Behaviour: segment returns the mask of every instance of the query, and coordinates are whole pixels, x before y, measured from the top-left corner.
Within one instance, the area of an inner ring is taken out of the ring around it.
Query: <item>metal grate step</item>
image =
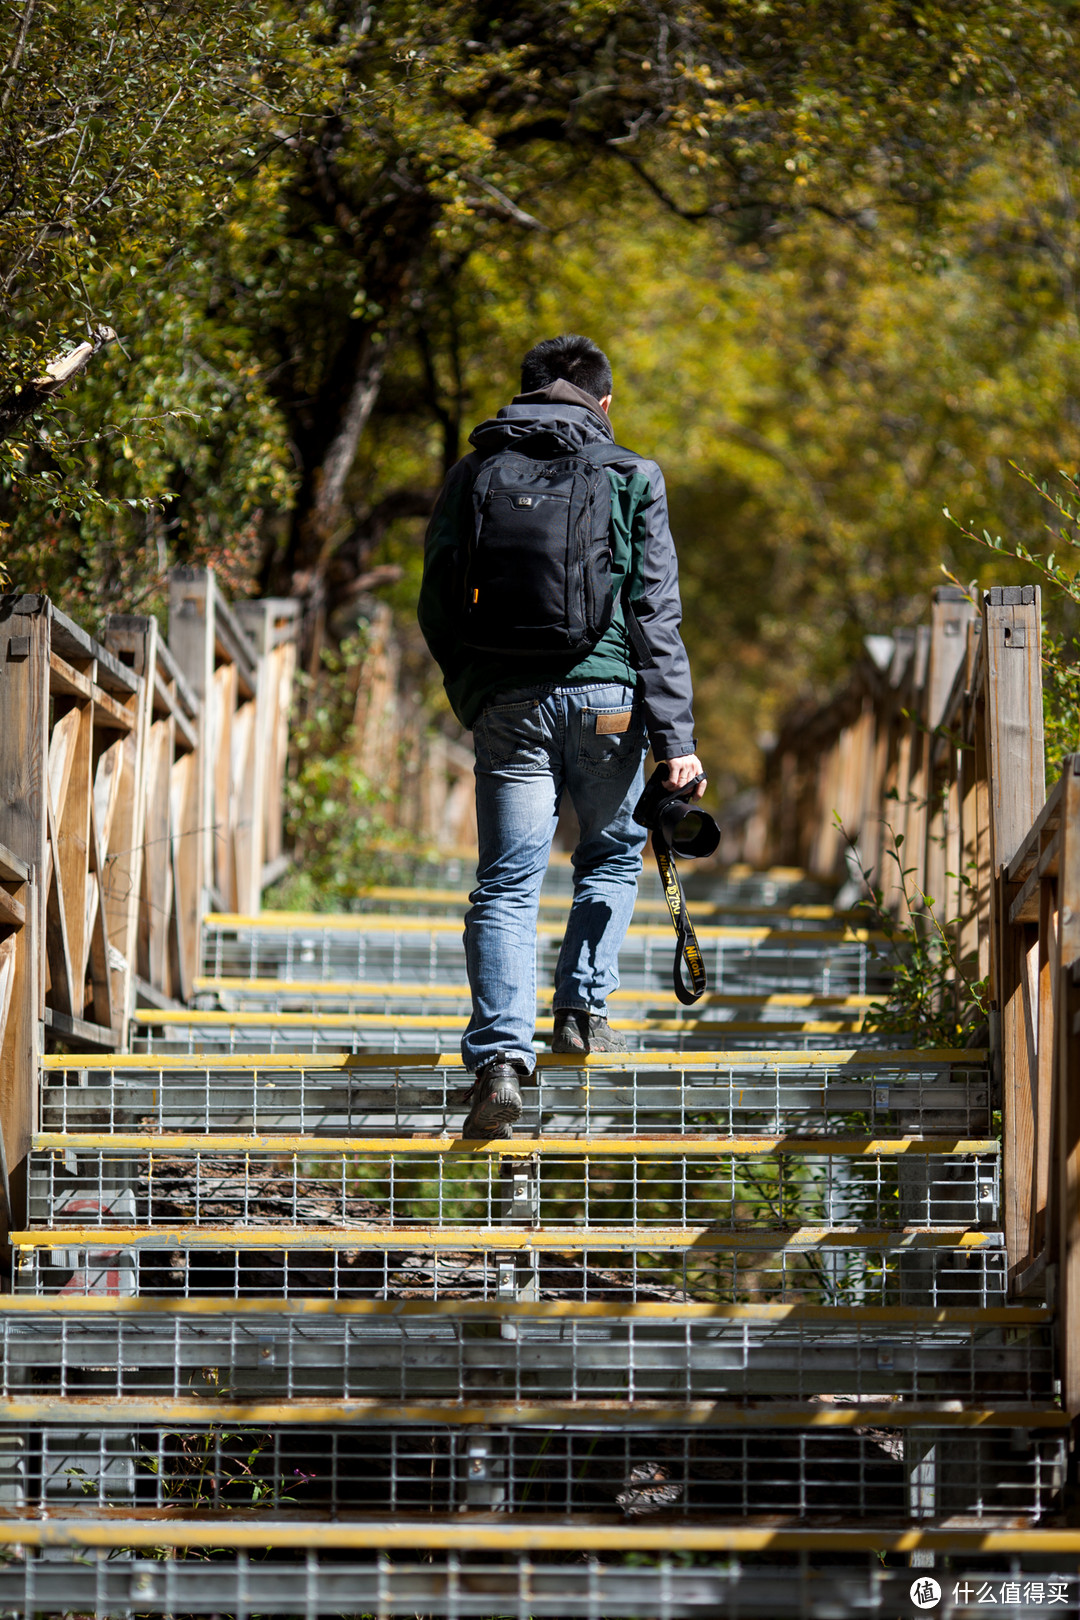
[[[524,1089],[523,1132],[605,1134],[653,1130],[698,1134],[779,1132],[910,1134],[989,1135],[991,1092],[983,1051],[863,1052],[849,1047],[835,1051],[671,1054],[581,1061],[541,1054],[533,1080]],[[324,1053],[309,1057],[222,1055],[45,1058],[41,1108],[45,1129],[102,1133],[140,1126],[162,1131],[243,1128],[350,1133],[402,1130],[455,1133],[464,1119],[468,1078],[456,1056],[434,1053],[408,1055],[365,1053],[348,1059]]]
[[[203,921],[202,974],[206,977],[426,980],[435,984],[462,978],[465,968],[460,918],[448,921],[410,917],[280,913],[254,917],[212,913]],[[704,927],[698,931],[705,966],[713,989],[762,994],[784,990],[818,994],[884,992],[890,980],[887,940],[862,929],[788,931],[767,927]],[[671,927],[632,925],[620,954],[620,980],[628,988],[664,990],[670,986],[673,940]],[[552,981],[563,926],[541,922],[538,929],[538,970],[541,983]]]
[[[810,930],[866,926],[866,912],[838,911],[829,903],[763,904],[720,895],[708,889],[691,897],[695,925],[716,924],[739,926],[762,921],[777,929]],[[370,885],[357,891],[356,899],[348,914],[375,914],[462,918],[470,903],[468,889],[439,886]],[[669,911],[658,884],[649,884],[643,893],[640,884],[632,918],[639,925],[658,920],[668,923]],[[570,908],[569,894],[541,893],[538,903],[540,918],[546,920],[556,917],[564,923]],[[271,917],[293,914],[267,913]]]
[[[907,1425],[890,1407],[832,1408],[844,1423],[808,1427],[794,1412],[790,1423],[764,1430],[745,1409],[739,1425],[680,1420],[659,1424],[633,1413],[621,1421],[569,1421],[562,1410],[518,1413],[512,1423],[495,1407],[488,1423],[442,1409],[368,1413],[361,1404],[352,1419],[315,1412],[315,1421],[281,1422],[277,1410],[230,1411],[220,1425],[185,1413],[175,1422],[115,1424],[74,1417],[26,1426],[26,1506],[181,1513],[238,1511],[256,1504],[262,1512],[411,1516],[421,1545],[432,1518],[465,1510],[555,1518],[578,1514],[606,1516],[616,1524],[655,1517],[671,1525],[784,1517],[808,1527],[846,1519],[869,1525],[937,1513],[1000,1525],[1012,1518],[1033,1526],[1061,1509],[1068,1450],[1067,1418],[1059,1410],[975,1410],[970,1425],[949,1420],[957,1414],[921,1412]]]
[[[790,1405],[830,1396],[865,1419],[865,1402],[968,1402],[980,1408],[1053,1403],[1053,1371],[1046,1310],[910,1310],[855,1307],[651,1306],[389,1302],[274,1301],[9,1300],[0,1313],[0,1416],[22,1422],[91,1415],[105,1402],[122,1404],[133,1421],[154,1413],[140,1404],[168,1400],[191,1412],[236,1403],[307,1401],[488,1402],[699,1403],[702,1421],[712,1421],[706,1405],[751,1399],[769,1403],[746,1420],[769,1428]],[[827,1404],[811,1416],[831,1424],[842,1414]]]
[[[805,1551],[760,1566],[735,1556],[720,1567],[686,1568],[678,1553],[635,1553],[629,1566],[596,1559],[564,1561],[559,1556],[430,1554],[416,1559],[332,1554],[219,1554],[211,1563],[183,1557],[138,1557],[125,1545],[119,1550],[34,1552],[0,1569],[0,1612],[23,1614],[95,1613],[122,1620],[151,1615],[289,1616],[301,1620],[360,1613],[414,1620],[417,1614],[454,1620],[567,1620],[685,1620],[721,1614],[731,1620],[837,1620],[837,1616],[911,1614],[912,1570],[885,1566],[877,1557],[860,1566],[851,1555],[817,1566]],[[967,1557],[965,1580],[948,1576],[937,1615],[943,1620],[976,1620],[991,1599],[1001,1620],[1031,1620],[1051,1605],[1058,1614],[1075,1614],[1080,1603],[1080,1577],[1066,1572],[1048,1576],[1042,1563]]]
[[[996,1223],[998,1196],[998,1144],[995,1138],[727,1137],[700,1134],[638,1137],[553,1136],[467,1143],[459,1137],[317,1137],[234,1134],[176,1136],[120,1132],[108,1134],[39,1133],[29,1160],[29,1215],[33,1227],[112,1227],[123,1212],[133,1226],[317,1225],[427,1230],[523,1222],[532,1227],[575,1231],[602,1245],[607,1229],[696,1229],[711,1233],[777,1232],[814,1225],[878,1230],[889,1226],[976,1226]]]
[[[1045,1557],[1063,1508],[1070,1423],[1057,1402],[1047,1311],[1006,1306],[993,1091],[984,1051],[914,1051],[859,1027],[890,978],[888,943],[841,918],[799,873],[693,875],[695,913],[714,990],[689,1013],[670,994],[673,941],[655,879],[646,874],[612,1012],[639,1048],[622,1060],[542,1057],[514,1140],[463,1144],[466,1077],[454,1049],[469,1007],[460,934],[464,867],[411,864],[412,889],[370,890],[351,914],[205,918],[199,1010],[137,1015],[142,1056],[48,1061],[30,1170],[30,1229],[11,1233],[17,1294],[0,1316],[0,1416],[13,1465],[0,1483],[0,1527],[30,1549],[0,1597],[44,1612],[298,1614],[656,1617],[700,1613],[837,1616],[867,1602],[909,1607],[907,1559]],[[551,978],[571,872],[557,860],[549,873],[538,932],[540,984]],[[139,1557],[170,1546],[198,1557]],[[541,992],[540,1040],[551,1025]]]
[[[801,869],[784,866],[757,870],[741,864],[724,868],[707,861],[684,865],[684,887],[696,899],[779,907],[801,904],[830,905],[836,888],[810,877]],[[474,882],[478,856],[477,849],[457,850],[448,855],[433,850],[425,854],[389,849],[382,851],[386,871],[393,884],[468,890]],[[543,879],[542,894],[569,897],[573,887],[573,869],[570,854],[553,850]],[[662,888],[654,866],[645,863],[638,879],[638,892],[645,898],[662,900]]]
[[[468,984],[365,980],[322,980],[308,976],[288,978],[199,977],[192,982],[196,1001],[201,1007],[211,998],[227,1010],[282,1012],[368,1012],[396,1018],[407,1008],[418,1014],[440,1013],[467,1018],[472,1007]],[[784,991],[759,995],[710,991],[691,1007],[682,1006],[671,989],[639,990],[620,988],[609,997],[619,1022],[624,1018],[664,1017],[673,1021],[696,1022],[707,1016],[741,1013],[747,1021],[814,1016],[859,1019],[874,1001],[873,995],[821,995]],[[539,1007],[550,1002],[550,992],[538,993]]]
[[[1000,1306],[1005,1302],[1005,1253],[1001,1233],[960,1228],[866,1231],[814,1228],[785,1232],[717,1233],[701,1229],[610,1229],[601,1236],[575,1228],[541,1230],[522,1226],[427,1229],[312,1227],[194,1227],[174,1223],[156,1231],[132,1226],[12,1232],[16,1289],[38,1295],[113,1295],[320,1298],[599,1301],[632,1304],[654,1301],[757,1302],[840,1304]]]
[[[410,1015],[341,1013],[253,1013],[229,1011],[183,1012],[140,1009],[134,1015],[133,1051],[146,1053],[281,1052],[382,1052],[458,1051],[467,1021],[464,1016],[425,1014]],[[715,1018],[696,1020],[618,1018],[613,1024],[634,1051],[687,1051],[715,1049],[718,1041],[751,1049],[769,1046],[799,1050],[834,1045],[838,1047],[907,1045],[905,1035],[885,1036],[863,1031],[859,1019],[759,1021]],[[554,1019],[540,1016],[535,1025],[537,1043],[550,1047]]]

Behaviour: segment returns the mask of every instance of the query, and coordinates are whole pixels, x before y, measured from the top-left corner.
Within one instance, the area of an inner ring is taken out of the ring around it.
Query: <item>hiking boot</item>
[[[631,1049],[622,1035],[612,1029],[605,1015],[594,1014],[581,1009],[556,1009],[554,1015],[554,1031],[550,1046],[553,1053],[580,1054],[593,1052],[606,1053],[625,1053]]]
[[[461,1129],[462,1137],[477,1139],[509,1139],[512,1135],[512,1126],[520,1118],[523,1106],[519,1081],[528,1076],[524,1064],[499,1054],[479,1068],[467,1097],[473,1103]]]

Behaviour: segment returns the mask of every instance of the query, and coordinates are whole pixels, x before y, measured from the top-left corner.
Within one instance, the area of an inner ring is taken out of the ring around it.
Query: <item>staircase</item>
[[[699,881],[693,903],[712,988],[689,1012],[670,993],[671,940],[655,879],[645,876],[613,1014],[636,1046],[630,1056],[579,1061],[543,1053],[513,1141],[463,1145],[459,1038],[466,1011],[458,866],[413,868],[351,915],[207,915],[192,1010],[140,1010],[134,1054],[47,1057],[29,1172],[29,1226],[11,1235],[16,1292],[2,1303],[1,1541],[18,1556],[0,1566],[0,1613],[487,1616],[906,1615],[920,1569],[945,1587],[943,1613],[966,1614],[953,1573],[1001,1589],[1012,1571],[1052,1568],[1067,1460],[1068,1422],[1056,1398],[1047,1309],[1006,1303],[995,1102],[984,1051],[909,1051],[864,1032],[864,1009],[887,982],[881,944],[790,869]],[[548,982],[567,902],[567,870],[552,864],[539,926],[540,983]],[[1078,1580],[1055,1575],[1056,1604],[1076,1613]]]

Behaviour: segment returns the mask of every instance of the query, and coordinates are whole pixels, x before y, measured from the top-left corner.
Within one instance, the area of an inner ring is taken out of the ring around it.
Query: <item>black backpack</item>
[[[583,446],[540,458],[515,450],[501,451],[482,460],[473,489],[471,507],[465,508],[462,542],[462,642],[471,648],[508,656],[583,656],[594,648],[612,622],[614,607],[610,537],[611,499],[605,464],[626,459],[632,453],[609,443]]]

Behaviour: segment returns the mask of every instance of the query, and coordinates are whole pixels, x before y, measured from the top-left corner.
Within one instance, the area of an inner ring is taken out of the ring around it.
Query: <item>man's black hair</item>
[[[529,351],[522,362],[521,393],[530,393],[544,388],[561,379],[573,384],[599,401],[612,393],[612,371],[606,355],[593,341],[580,335],[565,334],[539,342]]]

